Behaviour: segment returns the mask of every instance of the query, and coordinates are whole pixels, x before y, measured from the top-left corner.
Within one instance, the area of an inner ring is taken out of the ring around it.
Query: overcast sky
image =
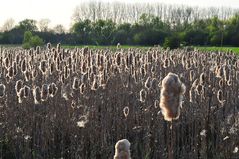
[[[0,25],[1,27],[5,20],[9,18],[13,18],[16,22],[16,23],[24,19],[29,18],[37,20],[44,18],[47,18],[51,20],[51,25],[62,24],[67,28],[69,28],[70,23],[73,12],[76,6],[83,2],[85,0],[3,0],[0,4]],[[235,8],[239,8],[239,0],[120,0],[123,2],[160,2],[172,4],[182,4],[205,7],[206,6],[213,6],[218,7],[222,6]],[[108,1],[112,2],[113,0],[101,0],[104,1]]]

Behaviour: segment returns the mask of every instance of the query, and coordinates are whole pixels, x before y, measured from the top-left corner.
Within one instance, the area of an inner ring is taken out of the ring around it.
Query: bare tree
[[[238,9],[226,8],[218,8],[214,7],[210,8],[197,7],[193,7],[182,5],[174,5],[158,3],[133,3],[111,2],[98,2],[91,1],[87,2],[84,2],[77,6],[73,13],[72,19],[74,23],[83,20],[88,19],[92,21],[95,21],[99,19],[105,20],[108,19],[112,19],[114,22],[119,23],[129,22],[129,23],[133,22],[137,22],[142,14],[148,14],[152,15],[157,16],[164,22],[170,22],[168,23],[174,22],[178,23],[191,22],[197,19],[205,19],[210,18],[216,16],[220,19],[224,19],[224,20],[229,18],[239,11]]]
[[[39,30],[42,32],[50,31],[49,30],[50,19],[41,19],[38,23]]]
[[[63,25],[59,24],[58,24],[53,28],[53,32],[57,34],[61,34],[66,32],[66,30]]]
[[[14,26],[15,22],[13,18],[10,18],[6,20],[3,25],[1,29],[3,32],[6,31],[7,31],[11,30]]]

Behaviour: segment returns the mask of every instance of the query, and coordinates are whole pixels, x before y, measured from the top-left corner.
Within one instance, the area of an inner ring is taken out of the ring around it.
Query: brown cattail
[[[117,66],[120,66],[121,64],[121,53],[117,53],[119,54],[116,54],[116,62]]]
[[[33,88],[33,93],[34,103],[36,104],[40,104],[41,96],[41,92],[40,87],[36,86]]]
[[[16,76],[18,71],[17,66],[17,64],[14,60],[13,65],[13,76]]]
[[[170,61],[167,57],[163,62],[163,67],[165,68],[170,67]]]
[[[200,85],[204,85],[205,83],[205,73],[201,73],[200,75],[199,82]]]
[[[120,140],[116,143],[115,148],[115,152],[114,159],[131,159],[130,150],[130,143],[127,139],[124,139]]]
[[[5,68],[7,69],[10,65],[10,61],[8,57],[7,56],[4,60]]]
[[[8,68],[8,74],[7,74],[10,79],[12,79],[14,75],[14,71],[12,66]]]
[[[47,43],[47,49],[50,50],[51,50],[51,43]]]
[[[57,52],[60,52],[61,47],[61,43],[58,43],[57,46]]]
[[[192,81],[194,80],[195,75],[194,70],[190,70],[190,74],[189,72],[190,75],[189,80]]]
[[[17,94],[21,93],[20,92],[20,90],[23,86],[23,81],[22,80],[18,80],[15,85],[15,89]]]
[[[30,87],[25,85],[23,88],[24,90],[24,98],[28,98],[30,95],[30,89],[31,91]]]
[[[151,84],[151,79],[152,78],[148,77],[145,83],[145,89],[146,87],[149,91]]]
[[[129,107],[124,107],[123,111],[124,117],[125,115],[126,119],[129,114]]]
[[[40,46],[37,46],[36,49],[36,53],[39,54],[40,54]]]
[[[49,94],[48,89],[48,85],[47,84],[43,84],[41,90],[41,100],[43,101],[47,101]]]
[[[21,66],[21,70],[23,74],[27,69],[27,66],[25,58],[23,61],[22,59]]]
[[[38,74],[36,69],[32,69],[34,70],[31,70],[31,76],[33,81],[35,81],[36,78]]]
[[[26,70],[28,71],[25,71],[24,76],[26,81],[30,81],[28,80],[32,79],[31,76],[32,75],[30,71]]]
[[[224,100],[223,99],[223,94],[222,90],[218,90],[217,94],[217,98],[219,102],[220,103],[222,104],[226,101]]]
[[[24,99],[24,88],[21,88],[18,95],[18,103],[22,103],[23,97]]]
[[[5,95],[5,90],[6,88],[4,84],[0,84],[0,98],[3,98]]]
[[[79,89],[80,84],[80,80],[78,78],[74,77],[72,88],[75,90]]]
[[[98,89],[99,85],[97,80],[95,76],[91,86],[91,90],[95,90],[94,91]]]
[[[160,101],[156,100],[154,102],[154,107],[157,108],[159,107],[159,102]]]
[[[72,97],[72,92],[71,85],[70,84],[66,84],[62,86],[61,91],[62,96],[65,100],[69,100],[70,97]]]
[[[83,82],[80,86],[80,93],[83,94],[84,94],[86,87],[84,83]]]
[[[44,74],[45,74],[47,70],[47,62],[48,61],[44,60],[40,62],[40,64],[39,68],[43,75]]]
[[[48,92],[50,97],[54,97],[56,94],[58,90],[58,88],[55,83],[50,83],[52,84],[48,85]]]
[[[216,67],[216,77],[221,78],[223,77],[223,69],[220,65],[217,69]]]
[[[177,75],[173,73],[170,73],[163,79],[162,84],[162,88],[160,96],[160,107],[162,110],[163,115],[165,120],[170,121],[175,120],[173,119],[178,119],[180,114],[180,108],[182,105],[182,101],[183,95],[185,92],[185,86],[181,81]]]
[[[145,102],[147,94],[146,90],[144,89],[143,88],[140,92],[140,100],[141,102]]]

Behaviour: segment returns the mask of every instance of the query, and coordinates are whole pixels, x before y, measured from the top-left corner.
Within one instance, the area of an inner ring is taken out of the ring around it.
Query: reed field
[[[19,47],[1,47],[0,53],[0,159],[7,159],[108,159],[113,158],[115,153],[115,145],[118,140],[125,139],[126,143],[130,142],[131,159],[186,159],[190,158],[206,159],[236,159],[239,155],[239,59],[235,53],[202,52],[197,50],[181,49],[170,50],[159,47],[145,48],[123,48],[119,46],[114,49],[97,48],[93,49],[87,47],[83,48],[63,48],[59,43],[55,48],[48,43],[47,46],[34,49],[25,50]],[[168,121],[165,117],[165,111],[161,105],[162,91],[166,89],[163,85],[165,76],[175,74],[179,77],[181,83],[185,86],[183,92],[180,96],[171,96],[169,102],[180,101],[180,105],[177,109],[177,117]]]

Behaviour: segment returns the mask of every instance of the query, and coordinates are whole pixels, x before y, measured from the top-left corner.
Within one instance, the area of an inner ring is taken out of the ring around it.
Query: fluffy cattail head
[[[14,75],[14,71],[12,66],[8,68],[8,72],[7,76],[11,79],[12,79]]]
[[[22,80],[18,80],[15,85],[15,89],[17,94],[21,93],[20,92],[20,90],[23,86],[23,84]]]
[[[27,69],[27,66],[25,58],[23,61],[22,59],[21,66],[21,70],[23,74]]]
[[[21,88],[18,95],[18,102],[21,103],[22,103],[22,99],[24,98],[24,88]]]
[[[127,139],[124,139],[120,140],[116,143],[115,148],[115,152],[114,159],[131,159],[130,154],[130,143]]]
[[[145,83],[145,88],[147,88],[149,90],[150,89],[151,79],[152,78],[148,77]]]
[[[48,92],[50,97],[54,97],[56,94],[58,90],[58,88],[55,83],[51,83],[48,87]]]
[[[72,89],[73,88],[75,90],[79,89],[80,81],[79,79],[75,77],[73,81]]]
[[[47,84],[43,84],[41,90],[41,99],[42,101],[46,101],[48,98],[49,93],[48,90],[48,85]]]
[[[123,113],[126,118],[128,117],[129,113],[129,107],[125,107],[123,110]]]
[[[163,79],[162,84],[162,88],[160,96],[160,107],[162,110],[163,115],[165,120],[170,121],[171,121],[174,119],[178,119],[180,114],[180,108],[182,105],[182,99],[183,95],[185,92],[185,86],[181,81],[177,75],[173,73],[170,73]]]
[[[30,87],[25,85],[23,88],[24,90],[24,98],[28,98],[30,95],[30,89],[31,91]]]
[[[47,70],[47,61],[44,60],[40,62],[39,70],[40,69],[43,75],[44,74],[45,74]]]
[[[51,43],[47,43],[47,49],[50,50],[51,48]]]
[[[199,81],[200,85],[203,85],[205,82],[205,75],[206,74],[202,73],[200,75],[200,80]]]
[[[217,98],[219,102],[220,103],[222,104],[226,101],[224,100],[223,99],[223,93],[221,89],[219,90],[218,90],[217,94]]]
[[[3,98],[5,95],[5,90],[6,88],[4,84],[0,84],[0,98]]]
[[[140,100],[141,102],[145,102],[147,94],[146,90],[144,89],[143,88],[140,92]]]
[[[84,94],[86,87],[84,83],[83,82],[80,86],[80,93],[83,94]]]
[[[41,99],[41,92],[40,87],[37,86],[33,88],[33,92],[34,102],[35,104],[39,104]]]

